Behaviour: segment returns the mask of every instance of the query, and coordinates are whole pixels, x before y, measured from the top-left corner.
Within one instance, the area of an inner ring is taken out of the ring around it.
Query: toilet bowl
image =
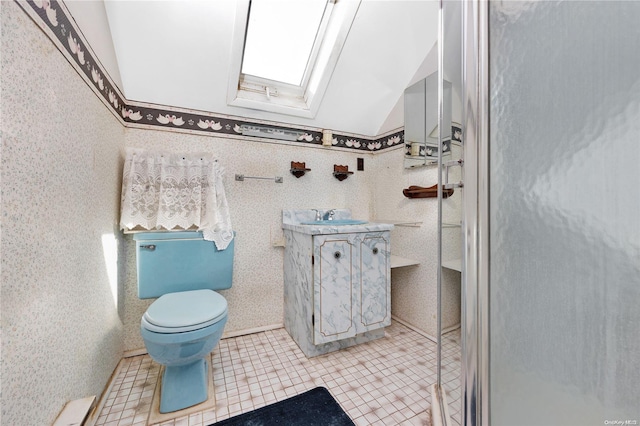
[[[164,294],[147,309],[141,320],[141,333],[149,355],[157,362],[165,366],[162,382],[160,405],[160,413],[171,412],[203,402],[207,400],[208,380],[206,357],[217,345],[222,335],[227,319],[227,303],[224,297],[211,290],[195,290],[191,291]]]
[[[212,242],[204,241],[200,233],[190,232],[161,232],[135,234],[138,272],[138,292],[140,298],[159,297],[148,308],[141,320],[141,334],[148,352],[152,359],[164,367],[160,388],[160,413],[177,411],[207,401],[210,377],[208,357],[221,338],[228,315],[227,300],[214,290],[231,288],[234,241],[223,251],[217,250]]]

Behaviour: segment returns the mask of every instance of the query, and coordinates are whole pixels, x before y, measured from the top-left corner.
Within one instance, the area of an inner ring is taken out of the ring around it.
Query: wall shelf
[[[392,269],[401,267],[418,265],[421,263],[416,260],[411,259],[398,256],[391,254],[391,260],[390,260]]]
[[[442,227],[445,228],[450,228],[461,227],[461,223],[454,223],[446,222],[442,222]]]
[[[453,259],[451,260],[443,261],[442,263],[442,267],[460,272],[462,272],[462,259]]]
[[[354,173],[354,172],[348,170],[348,166],[338,165],[334,165],[334,170],[333,174],[335,178],[341,181],[345,180],[348,176]]]
[[[407,188],[403,189],[403,195],[408,198],[437,198],[438,194],[438,183],[430,187],[410,186]],[[443,185],[442,193],[442,197],[446,199],[454,193],[453,188],[445,188]]]
[[[393,226],[408,227],[421,227],[423,223],[422,221],[397,220],[375,219],[370,222],[379,223],[387,223],[395,225]]]
[[[297,178],[304,176],[307,171],[311,171],[311,169],[307,168],[305,162],[297,162],[291,161],[291,165],[290,172]]]

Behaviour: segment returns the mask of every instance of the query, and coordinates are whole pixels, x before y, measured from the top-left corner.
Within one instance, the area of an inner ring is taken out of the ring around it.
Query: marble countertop
[[[368,222],[364,224],[350,225],[302,225],[301,223],[314,221],[316,212],[307,208],[306,210],[283,210],[283,221],[282,228],[296,232],[313,235],[330,234],[337,234],[385,231],[389,231],[394,228],[394,224]],[[351,219],[351,212],[347,209],[335,209],[334,219]],[[323,216],[330,209],[318,209]]]

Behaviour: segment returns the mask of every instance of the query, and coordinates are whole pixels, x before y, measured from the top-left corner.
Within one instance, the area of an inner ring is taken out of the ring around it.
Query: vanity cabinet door
[[[358,276],[355,272],[357,245],[355,239],[357,234],[314,235],[314,263],[313,267],[314,283],[313,287],[314,297],[314,314],[313,318],[314,340],[316,345],[356,336],[357,329],[354,323],[355,295],[354,287],[357,283]]]
[[[359,268],[358,327],[358,333],[377,329],[388,326],[391,322],[390,295],[390,235],[387,231],[378,233],[368,233],[363,235],[359,242]]]

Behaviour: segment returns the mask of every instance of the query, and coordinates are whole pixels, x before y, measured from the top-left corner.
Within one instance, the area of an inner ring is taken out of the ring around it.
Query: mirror
[[[438,156],[438,73],[435,72],[404,90],[404,114],[405,118],[404,135],[405,144],[404,167],[411,168],[437,164]],[[444,129],[442,137],[443,157],[451,156],[451,95],[452,87],[451,82],[444,81],[443,117]]]

